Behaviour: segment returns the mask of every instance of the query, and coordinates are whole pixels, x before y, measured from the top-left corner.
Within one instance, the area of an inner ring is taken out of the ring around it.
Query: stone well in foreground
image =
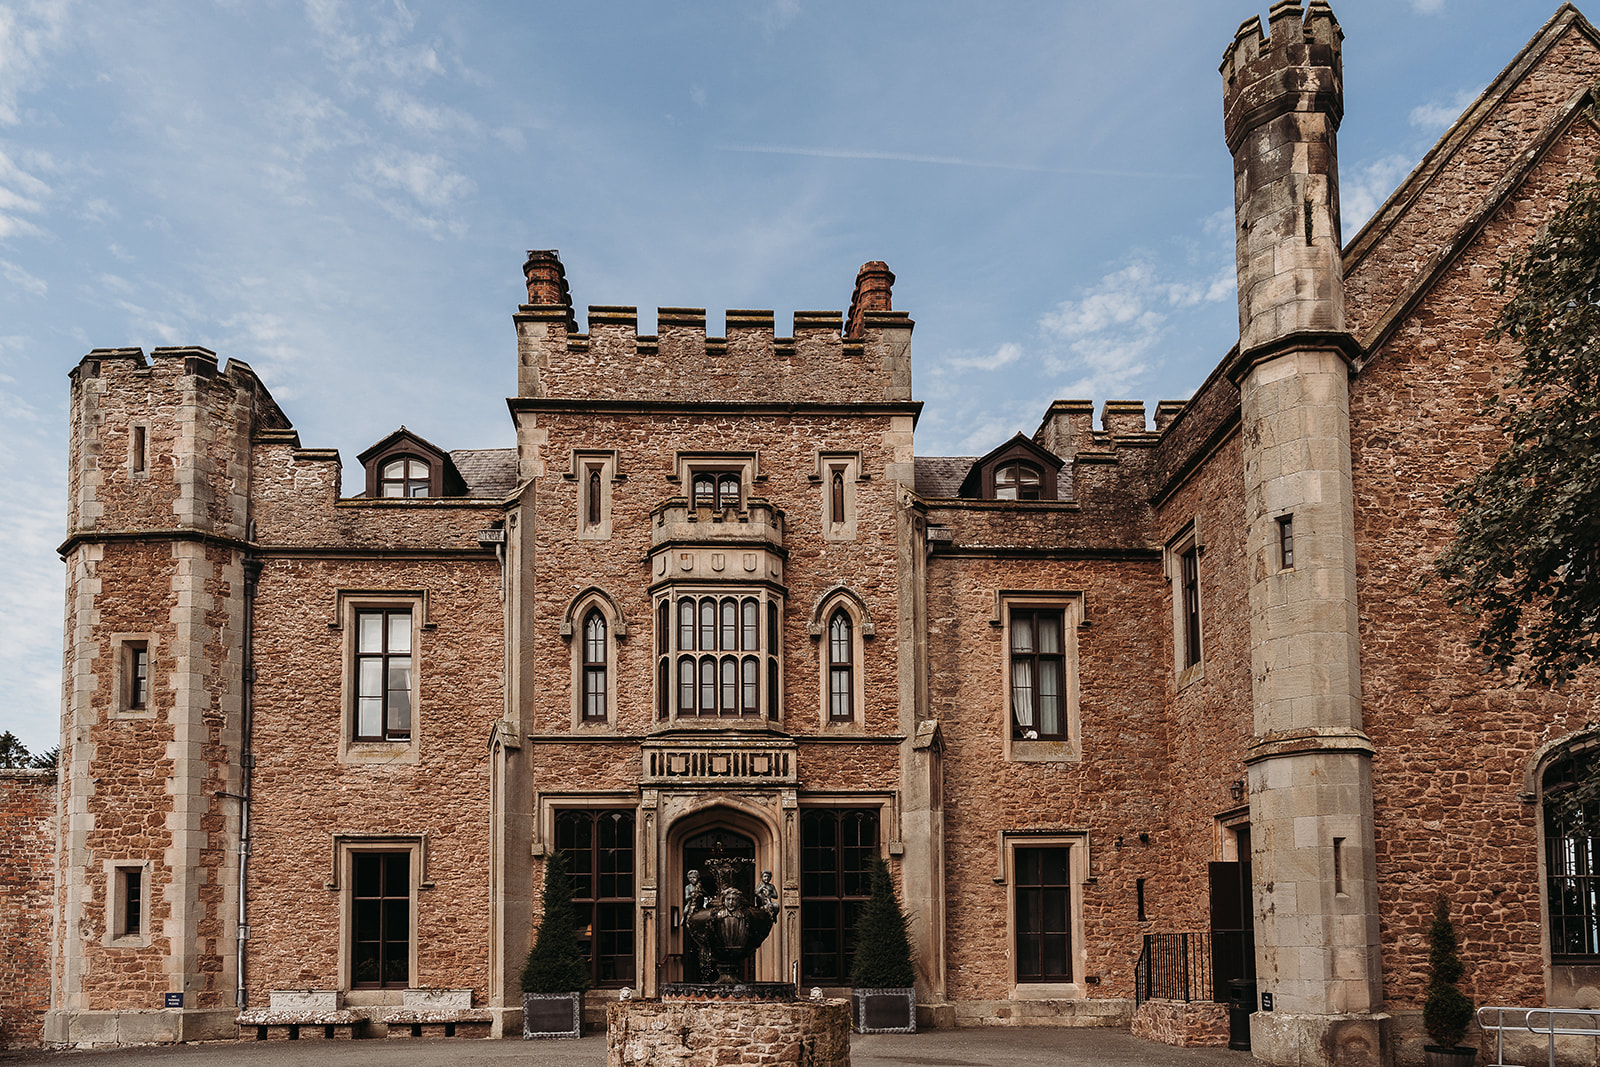
[[[615,1001],[607,1007],[607,1067],[716,1067],[737,1064],[813,1067],[849,1067],[850,1012],[846,1000],[795,1001],[695,999]]]

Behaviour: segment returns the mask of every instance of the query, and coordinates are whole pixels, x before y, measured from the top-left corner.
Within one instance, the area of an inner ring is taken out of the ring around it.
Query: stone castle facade
[[[558,255],[530,252],[516,325],[515,450],[449,450],[401,428],[361,455],[366,485],[342,497],[338,454],[306,445],[250,367],[197,348],[94,350],[73,370],[66,666],[48,1009],[36,1025],[47,1042],[183,1040],[233,1033],[235,1016],[283,991],[319,989],[378,1021],[414,990],[459,989],[507,1035],[521,1018],[516,972],[529,944],[544,859],[559,850],[575,871],[598,1008],[626,985],[646,996],[694,971],[680,928],[685,874],[720,851],[772,872],[781,912],[752,977],[842,987],[868,859],[887,856],[911,916],[924,1024],[1128,1025],[1181,1041],[1217,1018],[1173,1002],[1163,952],[1186,933],[1194,985],[1225,1001],[1227,979],[1254,979],[1251,1047],[1270,1064],[1419,1062],[1426,925],[1437,893],[1452,899],[1478,1003],[1591,1005],[1600,993],[1600,877],[1575,860],[1591,846],[1545,817],[1543,800],[1598,738],[1592,685],[1547,692],[1482,669],[1462,621],[1420,579],[1454,530],[1442,494],[1491,458],[1500,441],[1479,406],[1516,353],[1485,338],[1500,301],[1488,286],[1503,258],[1527,244],[1600,152],[1600,131],[1586,112],[1600,77],[1600,35],[1572,6],[1563,6],[1348,245],[1339,225],[1336,134],[1342,114],[1341,31],[1325,0],[1282,0],[1242,26],[1223,56],[1225,135],[1236,165],[1240,341],[1187,403],[1138,404],[1055,401],[1035,431],[978,458],[917,455],[909,314],[894,308],[888,267],[862,267],[848,312],[798,312],[781,336],[771,311],[732,311],[713,337],[701,309],[660,308],[655,336],[639,335],[634,307],[589,306],[582,332]]]

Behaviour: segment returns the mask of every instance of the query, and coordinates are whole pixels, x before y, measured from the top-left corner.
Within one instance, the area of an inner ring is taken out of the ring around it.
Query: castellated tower
[[[1249,756],[1257,972],[1263,1001],[1252,1018],[1252,1054],[1272,1064],[1387,1062],[1388,1017],[1382,1013],[1377,896],[1373,851],[1372,748],[1362,725],[1347,373],[1358,348],[1345,326],[1335,135],[1342,113],[1341,30],[1325,0],[1280,0],[1271,7],[1267,37],[1255,17],[1243,24],[1223,58],[1225,133],[1235,166],[1240,344],[1230,375],[1241,391],[1255,741]]]
[[[236,361],[220,371],[214,354],[202,348],[157,348],[148,362],[140,349],[95,350],[72,371],[68,538],[61,549],[68,569],[62,759],[66,769],[58,863],[55,965],[46,1041],[79,1043],[180,1041],[233,1035],[237,978],[241,804],[248,787],[245,774],[250,565],[250,439],[256,430],[288,428],[283,415],[248,367]]]

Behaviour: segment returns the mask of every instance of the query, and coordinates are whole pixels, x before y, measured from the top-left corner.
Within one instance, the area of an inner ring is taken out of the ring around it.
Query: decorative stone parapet
[[[1176,1047],[1227,1047],[1229,1043],[1229,1009],[1227,1005],[1208,1002],[1186,1002],[1166,1000],[1147,1000],[1139,1006],[1134,1014],[1130,1028],[1132,1036]]]
[[[747,1001],[686,999],[669,1001],[635,1000],[613,1002],[607,1009],[607,1067],[722,1067],[726,1065],[795,1065],[799,1067],[849,1067],[849,1003],[840,999],[811,1001]]]
[[[702,782],[768,784],[795,784],[798,780],[797,744],[789,740],[686,741],[680,737],[669,740],[648,740],[642,743],[643,783],[650,784]]]

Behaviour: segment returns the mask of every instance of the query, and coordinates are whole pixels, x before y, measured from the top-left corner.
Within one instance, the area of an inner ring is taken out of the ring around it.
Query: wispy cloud
[[[48,291],[48,285],[46,281],[33,275],[17,264],[7,260],[0,260],[0,273],[9,283],[34,296],[44,296]]]
[[[71,0],[26,0],[22,3],[0,6],[0,125],[15,125],[20,121],[19,97],[37,83],[47,54],[62,43],[72,6]]]
[[[459,132],[475,136],[481,134],[482,126],[474,117],[449,107],[429,104],[404,91],[387,88],[379,93],[376,103],[379,113],[392,122],[410,132],[432,134],[450,132]]]
[[[1391,154],[1369,163],[1352,167],[1341,175],[1340,194],[1343,233],[1347,238],[1354,235],[1377,211],[1415,164],[1411,158],[1398,154]]]
[[[1433,15],[1442,13],[1445,8],[1446,0],[1410,0],[1412,10],[1418,14]]]
[[[43,212],[45,200],[52,190],[45,182],[22,168],[6,150],[6,146],[0,145],[0,239],[22,234],[37,235],[42,232],[39,227],[29,220],[22,218],[24,214],[37,216]]]
[[[716,146],[720,151],[787,155],[834,159],[891,161],[1056,174],[1166,179],[1194,177],[1189,174],[1165,172],[1150,172],[1089,168],[1056,168],[1023,163],[925,154],[859,149],[766,145],[730,144]]]
[[[1409,114],[1410,125],[1431,133],[1442,131],[1453,124],[1482,91],[1482,86],[1458,90],[1448,101],[1432,101],[1413,108]]]
[[[1004,342],[989,354],[973,356],[954,355],[943,361],[943,366],[953,370],[970,370],[993,371],[1015,364],[1020,360],[1024,352],[1022,346],[1013,342]]]
[[[1102,398],[1130,395],[1150,369],[1156,348],[1168,329],[1168,312],[1231,299],[1234,293],[1234,277],[1231,269],[1197,280],[1164,278],[1151,260],[1140,258],[1105,275],[1075,299],[1064,300],[1039,320],[1042,335],[1059,343],[1044,356],[1045,367],[1068,380],[1057,395]]]
[[[473,180],[452,169],[450,164],[438,155],[392,149],[381,155],[367,158],[358,165],[356,193],[378,204],[398,220],[436,236],[444,232],[461,233],[464,226],[450,209],[476,190]],[[398,200],[391,192],[403,193],[410,201]]]

